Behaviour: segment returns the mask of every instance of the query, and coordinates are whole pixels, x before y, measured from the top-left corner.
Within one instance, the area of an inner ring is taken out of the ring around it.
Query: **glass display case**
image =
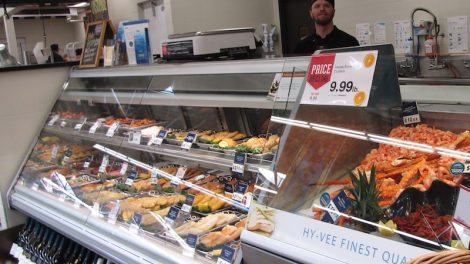
[[[266,260],[278,263],[404,263],[427,252],[469,247],[467,207],[468,208],[468,173],[470,142],[468,106],[457,104],[430,104],[402,101],[396,71],[392,45],[382,45],[325,51],[312,57],[311,64],[296,71],[307,73],[307,80],[298,95],[289,99],[296,102],[295,107],[285,108],[286,100],[276,101],[270,127],[276,128],[275,132],[283,131],[278,154],[272,170],[261,169],[255,187],[254,197],[248,218],[247,231],[242,234],[243,257],[250,263],[259,263]]]
[[[216,262],[219,257],[230,255],[230,262],[240,260],[239,237],[246,224],[246,216],[250,204],[257,172],[260,168],[269,169],[276,153],[281,134],[269,133],[269,120],[274,103],[267,95],[276,74],[283,71],[285,60],[250,61],[197,63],[72,71],[63,91],[48,116],[9,193],[10,206],[53,227],[106,257],[119,263],[164,262],[173,263]]]

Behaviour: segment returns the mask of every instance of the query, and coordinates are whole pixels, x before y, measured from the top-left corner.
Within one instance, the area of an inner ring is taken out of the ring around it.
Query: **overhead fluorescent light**
[[[68,7],[72,8],[76,8],[85,7],[89,6],[89,3],[87,2],[80,2],[82,3],[78,3],[74,5],[68,6]]]

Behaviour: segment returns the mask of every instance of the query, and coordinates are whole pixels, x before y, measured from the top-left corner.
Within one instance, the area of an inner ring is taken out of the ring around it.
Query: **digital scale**
[[[225,57],[248,57],[254,55],[256,50],[255,35],[254,36],[255,29],[251,27],[244,28],[225,29],[201,32],[195,32],[170,35],[168,40],[162,41],[162,58],[167,60],[186,59],[201,59]]]

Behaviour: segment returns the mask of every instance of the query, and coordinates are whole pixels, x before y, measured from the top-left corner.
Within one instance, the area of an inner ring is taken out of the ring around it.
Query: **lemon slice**
[[[385,224],[381,221],[379,221],[379,223],[380,227],[378,229],[381,235],[382,234],[384,236],[392,236],[396,233],[393,231],[397,229],[397,225],[391,220],[390,220],[385,223]]]
[[[219,142],[218,146],[219,144],[219,147],[224,148],[228,147],[228,143],[224,141],[220,141],[222,142]]]
[[[452,240],[451,243],[451,247],[458,249],[466,250],[465,246],[463,245],[462,241],[458,240]]]

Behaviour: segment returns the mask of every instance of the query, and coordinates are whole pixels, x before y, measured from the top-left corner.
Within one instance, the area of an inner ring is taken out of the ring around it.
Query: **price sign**
[[[188,214],[191,213],[192,210],[192,206],[194,202],[195,196],[193,195],[188,195],[183,205],[182,206],[181,211],[188,213]]]
[[[134,234],[138,234],[139,229],[141,224],[142,219],[142,215],[137,213],[135,213],[131,224],[129,228],[129,231]]]
[[[464,169],[463,173],[467,173],[466,174],[470,173],[470,163],[468,163],[468,160],[464,165]]]
[[[77,124],[74,126],[74,131],[75,129],[78,133],[82,128],[85,123],[86,123],[87,119],[85,118],[82,122]]]
[[[16,258],[16,254],[18,247],[19,246],[15,243],[13,243],[11,248],[10,251],[10,255],[15,256]]]
[[[191,249],[183,251],[183,254],[190,257],[194,256],[195,250],[199,240],[199,236],[197,235],[192,234],[188,234],[187,238],[186,239],[186,243],[189,247]]]
[[[74,207],[78,209],[79,207],[80,209],[81,203],[81,202],[78,198],[74,200]]]
[[[92,215],[96,216],[100,215],[100,204],[98,202],[94,202],[93,204],[92,211]]]
[[[402,113],[403,121],[404,125],[408,125],[418,123],[422,122],[421,121],[419,112],[417,102],[412,102],[408,103],[404,102],[402,104]]]
[[[301,104],[327,105],[337,105],[363,107],[367,107],[378,55],[378,51],[360,51],[356,52],[313,55],[311,59],[304,92],[301,100]]]
[[[59,195],[59,201],[61,202],[65,202],[65,193],[64,195],[63,193]]]
[[[83,166],[85,169],[89,168],[91,162],[93,161],[94,155],[91,155],[87,157],[85,161]]]
[[[68,124],[67,123],[66,121],[62,121],[60,124],[61,129],[62,128],[66,128],[64,127]]]
[[[50,121],[48,122],[48,126],[53,126],[55,122],[59,119],[60,116],[58,115],[54,115]]]
[[[101,125],[101,121],[97,120],[99,121],[97,121],[90,127],[89,132],[90,134],[94,134],[98,128],[100,128],[102,124]]]
[[[64,156],[61,163],[63,167],[64,166],[65,166],[70,159],[70,158],[72,155],[72,151],[69,149],[68,149],[64,152]]]
[[[232,196],[232,199],[236,201],[241,202],[243,201],[244,195],[245,194],[248,187],[248,184],[244,183],[238,183],[236,187],[236,189]]]
[[[195,133],[188,133],[188,134],[184,140],[181,146],[181,149],[189,151],[191,149],[192,145],[196,139],[197,138],[197,134]]]
[[[39,185],[36,183],[34,183],[31,188],[32,190],[37,191],[38,191]]]
[[[109,137],[113,137],[115,133],[119,127],[119,122],[114,122],[111,127],[109,127],[106,133],[106,136]]]
[[[140,144],[141,142],[141,132],[130,132],[129,135],[128,142],[131,144]]]
[[[161,146],[168,133],[168,131],[164,130],[160,130],[158,134],[158,135],[152,137],[152,138],[148,143],[149,146],[153,144],[158,145],[156,146]]]
[[[65,177],[61,174],[57,172],[53,172],[52,176],[55,177],[64,189],[66,192],[74,196],[75,196],[75,192],[74,194],[73,190],[68,182]]]
[[[126,180],[125,184],[129,186],[132,186],[134,182],[134,181],[137,177],[138,173],[137,170],[133,169],[129,174],[129,175]]]
[[[123,162],[122,165],[120,172],[121,175],[124,175],[127,171],[128,167],[128,163],[127,162]]]
[[[102,161],[102,162],[99,168],[99,172],[102,173],[106,172],[106,168],[108,165],[109,161],[109,157],[108,155],[104,155]]]
[[[187,170],[187,167],[183,166],[181,167],[179,167],[176,174],[176,177],[180,179],[183,179],[185,174]]]
[[[347,211],[351,206],[351,204],[350,200],[347,196],[347,194],[343,191],[342,190],[332,201],[329,196],[330,195],[326,196],[327,195],[323,194],[320,199],[320,203],[325,207],[333,211],[341,212],[343,213]],[[330,211],[328,213],[323,216],[321,220],[325,222],[331,223],[335,223],[339,220],[340,215]],[[328,204],[325,203],[329,200]]]
[[[57,157],[58,153],[60,149],[60,146],[56,144],[54,144],[52,148],[51,155],[51,161],[55,160]]]
[[[234,192],[234,187],[233,185],[229,183],[225,183],[224,189],[225,191],[225,193],[230,193],[230,194]]]
[[[117,201],[111,210],[108,216],[108,218],[107,222],[111,224],[115,224],[116,223],[118,212],[119,214],[120,205],[119,201]]]
[[[153,167],[151,174],[151,184],[153,185],[157,184],[158,178],[157,179],[158,174],[156,169],[154,168]]]
[[[466,186],[461,185],[460,188],[458,197],[457,204],[454,214],[454,221],[460,224],[465,226],[466,228],[470,228],[470,212],[468,209],[470,205],[470,189]]]
[[[220,256],[217,261],[217,264],[231,264],[235,256],[235,249],[230,247],[230,246],[226,244],[222,247],[222,251]]]
[[[245,167],[246,157],[247,157],[246,153],[244,153],[236,152],[235,155],[234,161],[232,165],[232,171],[238,175],[241,176],[243,176]]]
[[[166,223],[171,226],[175,222],[179,215],[180,209],[179,209],[176,207],[171,207],[168,214],[165,218]]]

